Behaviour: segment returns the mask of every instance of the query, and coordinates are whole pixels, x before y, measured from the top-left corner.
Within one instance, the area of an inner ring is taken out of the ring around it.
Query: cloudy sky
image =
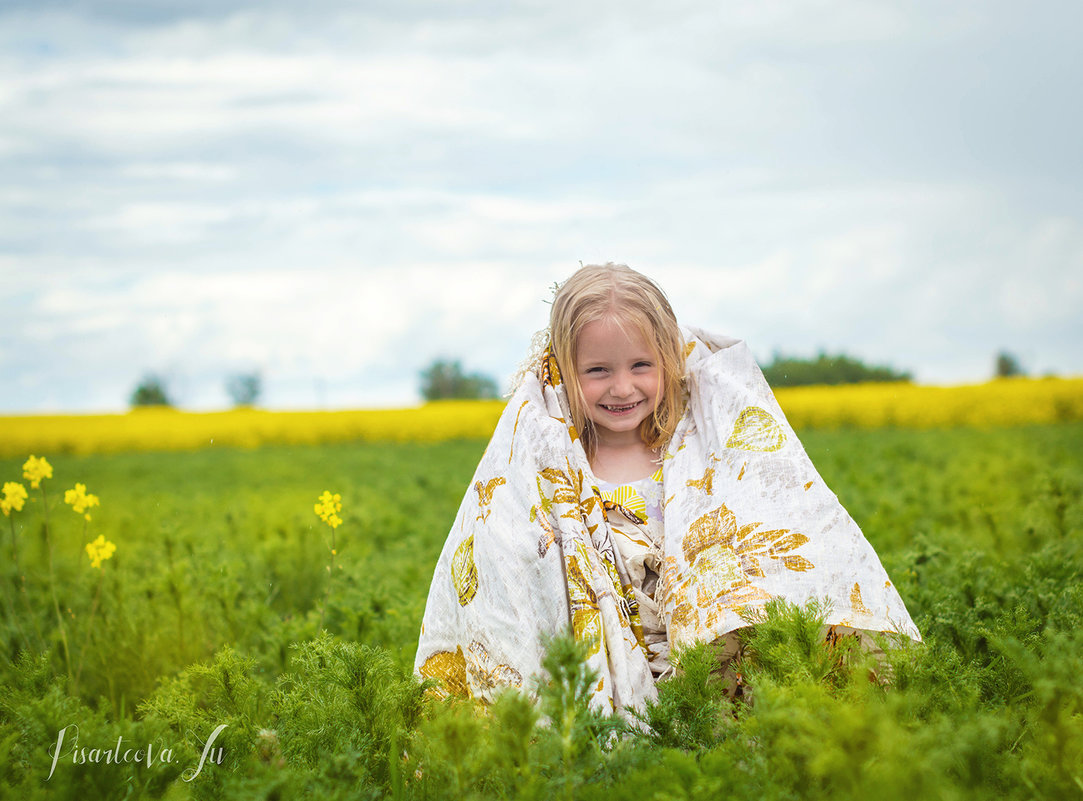
[[[1033,373],[1083,374],[1083,50],[1077,45],[1083,10],[1077,2],[812,0],[710,1],[410,0],[1,0],[0,16],[0,411],[121,410],[140,375],[160,372],[181,405],[199,410],[227,406],[226,376],[259,370],[268,408],[332,408],[415,403],[420,368],[441,355],[506,381],[547,314],[551,286],[583,263],[619,260],[655,278],[667,290],[682,321],[745,338],[759,357],[837,351],[911,370],[921,382],[950,383],[987,378],[997,350],[1008,349]]]

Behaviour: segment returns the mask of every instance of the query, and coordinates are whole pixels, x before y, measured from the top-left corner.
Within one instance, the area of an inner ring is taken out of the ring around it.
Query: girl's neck
[[[595,477],[608,482],[618,484],[629,483],[651,476],[658,468],[660,461],[657,453],[646,446],[641,439],[625,440],[614,443],[598,442],[590,465]]]

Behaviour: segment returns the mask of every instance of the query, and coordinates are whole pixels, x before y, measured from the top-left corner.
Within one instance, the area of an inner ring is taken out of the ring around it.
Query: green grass
[[[485,443],[362,444],[77,457],[48,454],[56,477],[46,481],[57,597],[71,657],[65,660],[50,589],[40,495],[15,517],[23,586],[11,561],[10,530],[2,532],[4,602],[0,633],[0,785],[23,797],[468,798],[1074,798],[1083,796],[1083,537],[1083,424],[998,430],[807,432],[802,439],[814,463],[874,544],[927,643],[890,654],[894,678],[890,690],[870,681],[863,657],[807,646],[801,634],[814,624],[812,610],[779,610],[750,641],[753,704],[733,706],[718,697],[703,650],[686,653],[684,675],[668,684],[636,733],[614,734],[618,724],[586,709],[574,647],[558,641],[551,656],[554,681],[536,706],[509,695],[482,716],[471,705],[439,704],[426,700],[409,674],[428,585],[443,541]],[[85,746],[157,742],[176,749],[169,764],[74,764],[68,754],[46,782],[58,731],[74,722]],[[102,499],[87,532],[115,542],[91,622],[98,575],[77,558],[83,543],[82,522],[61,500],[77,480]],[[342,493],[344,522],[336,534],[336,572],[319,636],[331,534],[312,509],[323,489]],[[220,723],[225,760],[185,783],[182,772],[199,762],[203,739]],[[0,482],[20,479],[22,460],[0,461]],[[554,718],[553,725],[535,726],[541,711]]]

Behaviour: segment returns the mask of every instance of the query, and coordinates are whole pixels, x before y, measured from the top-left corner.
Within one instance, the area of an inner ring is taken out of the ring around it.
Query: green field
[[[836,799],[1081,798],[1083,788],[1083,423],[994,430],[809,432],[802,437],[811,458],[875,547],[927,642],[891,654],[892,685],[873,682],[862,656],[824,649],[808,632],[818,630],[811,612],[782,612],[752,635],[751,705],[723,702],[707,671],[705,648],[685,654],[684,675],[668,683],[637,732],[613,732],[617,724],[586,710],[574,652],[562,641],[552,649],[554,683],[541,689],[538,707],[509,695],[489,710],[428,700],[409,675],[427,589],[439,550],[485,443],[361,444],[74,457],[48,454],[55,476],[47,480],[48,534],[36,490],[23,511],[3,523],[3,659],[0,685],[0,791],[19,798],[434,798]],[[85,536],[104,535],[118,547],[101,572],[87,567],[82,519],[63,504],[63,494],[78,481],[101,498]],[[331,531],[312,511],[317,495],[328,489],[343,495],[334,574],[326,600]],[[224,758],[185,782],[213,729]],[[104,756],[151,745],[154,759],[107,764]],[[0,461],[0,482],[21,480],[23,459]],[[62,729],[67,737],[51,778],[52,750]],[[536,727],[539,706],[553,723]]]

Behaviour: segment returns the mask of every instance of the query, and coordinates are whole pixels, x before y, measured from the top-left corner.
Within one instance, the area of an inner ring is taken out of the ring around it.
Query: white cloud
[[[724,7],[694,3],[409,5],[328,3],[305,15],[282,3],[134,6],[28,5],[0,16],[0,166],[6,178],[0,193],[0,375],[12,389],[0,402],[8,409],[121,404],[141,369],[167,370],[184,384],[191,404],[221,405],[224,373],[263,368],[271,404],[311,405],[319,378],[329,403],[401,402],[413,398],[417,370],[435,355],[450,355],[502,377],[513,370],[532,330],[544,324],[549,285],[585,262],[621,260],[659,279],[684,320],[747,337],[759,354],[841,349],[915,370],[925,380],[986,376],[994,350],[1011,344],[1036,368],[1083,372],[1080,322],[1083,210],[1078,198],[1080,112],[1064,102],[1083,75],[1083,63],[1065,43],[1079,10],[1055,3],[947,7],[933,3],[795,2]]]

